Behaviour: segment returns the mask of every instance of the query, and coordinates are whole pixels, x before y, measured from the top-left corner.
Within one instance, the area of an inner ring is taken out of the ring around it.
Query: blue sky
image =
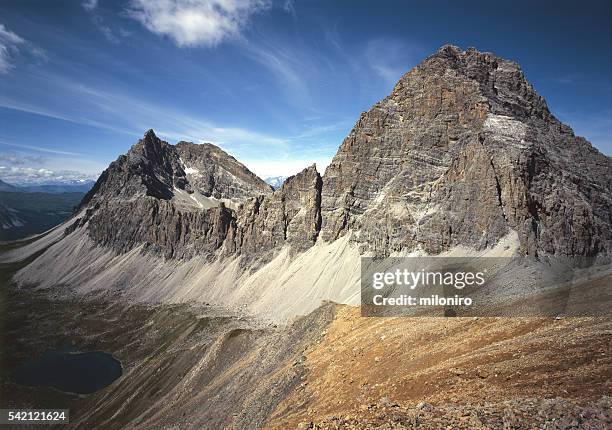
[[[610,1],[555,2],[477,2],[212,0],[116,0],[54,1],[2,0],[0,8],[0,179],[18,182],[94,177],[150,128],[172,144],[179,140],[206,141],[218,144],[261,176],[289,175],[315,161],[323,169],[362,112],[389,93],[400,76],[447,42],[465,48],[472,46],[519,62],[531,83],[546,98],[553,113],[607,154],[612,156],[612,7]]]

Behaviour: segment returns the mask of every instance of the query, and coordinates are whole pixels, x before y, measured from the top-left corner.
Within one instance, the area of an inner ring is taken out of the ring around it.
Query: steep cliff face
[[[233,250],[244,255],[267,259],[280,247],[286,243],[290,245],[294,252],[304,251],[316,242],[321,224],[321,215],[320,210],[322,178],[317,171],[314,164],[296,175],[288,178],[281,187],[270,196],[264,196],[251,200],[240,209],[237,214],[237,228],[235,237],[232,244]]]
[[[486,53],[445,46],[401,78],[390,95],[361,115],[322,178],[313,166],[286,180],[276,191],[228,154],[213,145],[181,142],[174,146],[160,140],[151,130],[126,154],[110,165],[83,201],[86,215],[80,225],[87,225],[90,238],[121,253],[141,245],[168,258],[187,258],[197,255],[216,257],[239,254],[247,265],[255,261],[266,262],[285,244],[295,253],[307,250],[318,240],[332,242],[351,231],[351,239],[362,250],[384,257],[395,251],[421,250],[434,255],[458,245],[481,249],[492,246],[513,230],[518,233],[522,253],[530,255],[591,256],[612,252],[612,161],[553,117],[545,103],[526,80],[518,65]]]
[[[456,245],[484,248],[495,243],[512,229],[518,232],[522,251],[527,254],[592,255],[611,250],[612,162],[551,115],[544,101],[529,84],[517,64],[471,49],[464,52],[455,47],[446,46],[401,78],[391,95],[362,115],[332,161],[323,178],[322,213],[323,222],[321,236],[329,242],[352,230],[362,249],[382,255],[401,249],[422,249],[430,253],[438,253]]]
[[[104,171],[93,188],[82,201],[81,208],[85,209],[85,215],[78,224],[72,225],[71,230],[86,226],[89,236],[96,242],[122,253],[141,245],[147,250],[168,258],[188,258],[197,255],[212,255],[221,247],[235,222],[235,213],[224,204],[238,204],[264,193],[271,193],[271,188],[232,157],[212,145],[199,145],[183,142],[176,146],[171,145],[158,138],[150,129],[140,141],[131,148],[126,155],[122,155]]]
[[[190,258],[197,255],[211,257],[225,255],[243,255],[245,262],[269,260],[280,247],[288,243],[294,252],[303,251],[313,245],[317,238],[321,223],[320,202],[322,180],[314,165],[286,180],[282,187],[274,192],[271,187],[228,154],[211,144],[194,144],[180,141],[175,147],[161,140],[150,129],[141,140],[109,166],[80,205],[86,215],[69,230],[86,226],[88,234],[96,243],[113,248],[117,253],[123,253],[142,245],[145,250],[169,258]]]

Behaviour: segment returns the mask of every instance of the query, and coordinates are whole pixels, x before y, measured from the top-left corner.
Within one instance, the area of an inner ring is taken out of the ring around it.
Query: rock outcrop
[[[196,145],[188,142],[179,142],[175,147],[182,163],[184,167],[190,185],[206,196],[218,199],[224,198],[241,200],[242,199],[272,192],[272,187],[231,156],[212,144],[206,143]]]
[[[321,214],[320,210],[322,178],[316,170],[316,166],[312,165],[296,175],[287,178],[281,187],[269,196],[263,196],[249,201],[237,212],[237,229],[233,245],[233,250],[247,256],[256,256],[260,258],[267,255],[268,259],[275,250],[287,243],[295,252],[304,251],[314,244],[317,239],[321,224]]]
[[[81,222],[95,241],[122,253],[140,245],[167,258],[188,258],[197,254],[213,257],[241,255],[245,264],[268,261],[283,245],[295,252],[305,251],[318,240],[331,242],[348,233],[361,250],[383,257],[395,251],[421,250],[434,255],[458,245],[481,249],[492,246],[511,231],[518,232],[521,253],[534,256],[592,256],[612,253],[612,162],[550,114],[546,104],[527,81],[517,64],[486,53],[446,46],[402,77],[391,94],[362,115],[321,178],[314,165],[285,181],[276,191],[228,154],[213,145],[181,142],[174,146],[160,140],[152,131],[106,170],[80,206],[87,213]]]
[[[391,94],[362,115],[334,158],[323,178],[322,212],[323,216],[322,237],[330,242],[352,230],[362,248],[383,255],[402,249],[420,249],[436,254],[458,244],[482,249],[495,243],[511,229],[518,231],[522,253],[533,255],[591,256],[612,250],[612,162],[550,114],[545,102],[528,83],[517,64],[473,49],[463,52],[454,46],[445,46],[401,78]]]

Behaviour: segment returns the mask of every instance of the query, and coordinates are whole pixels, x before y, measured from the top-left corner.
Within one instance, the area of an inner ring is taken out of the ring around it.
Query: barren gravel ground
[[[208,317],[189,305],[127,306],[88,298],[83,300],[49,299],[42,292],[4,292],[3,344],[8,346],[1,355],[3,374],[0,383],[1,406],[42,407],[70,407],[73,428],[213,429],[228,428],[242,429],[347,428],[365,429],[382,428],[513,428],[610,429],[610,411],[612,319],[596,318],[515,318],[363,318],[355,307],[328,305],[287,328],[262,327],[253,321],[208,313]],[[48,389],[19,387],[7,380],[7,371],[26,358],[69,343],[81,350],[103,350],[113,353],[124,364],[124,375],[104,390],[88,396],[72,396]]]
[[[327,304],[286,327],[275,327],[220,309],[198,305],[129,305],[123,300],[91,294],[76,296],[51,290],[14,289],[8,278],[28,261],[0,265],[0,407],[66,407],[71,409],[71,428],[102,429],[253,429],[263,427],[271,429],[405,429],[612,429],[610,396],[612,387],[612,318],[364,318],[355,306]],[[105,389],[91,395],[75,396],[44,388],[20,387],[10,382],[10,371],[22,361],[48,350],[68,345],[79,350],[102,350],[113,354],[123,363],[124,375]],[[609,287],[609,281],[599,279],[600,287]]]
[[[612,318],[362,318],[356,308],[341,306],[321,341],[307,351],[304,364],[307,372],[298,389],[282,402],[267,422],[267,428],[405,428],[611,428],[610,411],[612,383]]]
[[[77,298],[48,298],[48,292],[37,290],[19,291],[3,288],[0,297],[3,313],[0,319],[0,407],[37,408],[69,408],[71,419],[68,428],[91,429],[119,429],[128,428],[151,429],[174,428],[206,429],[237,428],[244,429],[259,428],[276,405],[298,384],[304,371],[300,358],[312,338],[318,336],[331,319],[334,307],[328,306],[284,329],[269,326],[216,309],[186,305],[128,305],[90,296]],[[90,395],[70,395],[50,388],[18,386],[10,381],[11,371],[22,362],[48,351],[68,346],[79,351],[105,351],[113,354],[123,364],[123,375],[106,388]]]

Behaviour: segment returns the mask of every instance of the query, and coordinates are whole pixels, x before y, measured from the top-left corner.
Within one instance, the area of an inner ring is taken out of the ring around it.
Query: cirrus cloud
[[[253,15],[270,7],[270,0],[132,0],[130,4],[129,15],[140,22],[151,32],[169,37],[180,47],[207,46],[215,46],[227,39],[237,37]]]
[[[2,24],[0,24],[0,73],[7,73],[12,68],[11,59],[12,53],[19,51],[19,46],[25,43],[25,40],[13,32],[9,30]]]
[[[90,174],[86,174],[81,172],[69,170],[53,170],[45,168],[39,168],[16,166],[4,166],[0,165],[0,179],[8,183],[18,185],[27,185],[61,183],[65,184],[72,183],[81,183],[87,181],[96,179],[98,175]]]
[[[98,4],[98,0],[84,0],[82,3],[83,9],[84,7],[87,11],[91,11],[97,8]]]
[[[45,50],[37,46],[13,32],[5,27],[5,25],[0,23],[0,74],[5,74],[10,72],[15,67],[14,62],[17,56],[24,53],[29,55],[30,59],[37,59],[39,62],[48,60]]]

